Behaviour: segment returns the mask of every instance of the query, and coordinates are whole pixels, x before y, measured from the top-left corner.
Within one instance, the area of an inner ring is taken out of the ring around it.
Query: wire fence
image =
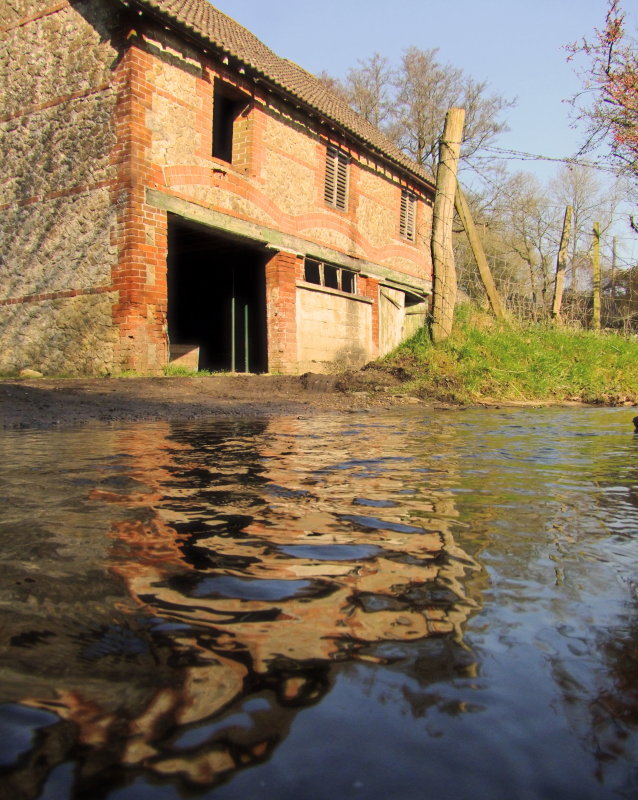
[[[603,283],[600,306],[600,327],[627,335],[638,335],[638,267],[623,272],[612,282],[609,278]],[[512,275],[509,279],[501,274],[496,282],[501,299],[510,317],[525,324],[546,322],[552,319],[553,286],[549,285],[521,290],[519,276]],[[563,296],[560,316],[563,323],[569,326],[584,329],[591,329],[594,325],[593,294],[591,290],[574,291],[567,289]],[[459,275],[459,289],[478,305],[487,307],[487,301],[480,279],[475,270],[462,270]]]

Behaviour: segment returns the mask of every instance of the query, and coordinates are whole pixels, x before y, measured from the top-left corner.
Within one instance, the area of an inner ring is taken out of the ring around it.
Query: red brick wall
[[[372,348],[371,357],[374,358],[378,356],[379,350],[379,281],[371,277],[358,277],[357,292],[372,300]]]
[[[324,202],[325,141],[300,115],[273,99],[257,84],[239,87],[251,92],[255,102],[235,125],[233,164],[227,164],[212,157],[213,88],[216,74],[239,86],[242,80],[220,65],[202,58],[201,77],[158,59],[132,31],[130,47],[114,72],[118,93],[116,117],[118,143],[112,155],[119,173],[112,197],[118,208],[117,244],[120,262],[113,272],[113,284],[120,296],[113,309],[113,320],[120,330],[120,366],[141,370],[159,370],[167,360],[167,224],[166,213],[145,203],[147,187],[222,213],[334,248],[336,252],[363,257],[425,278],[430,249],[402,241],[393,232],[398,225],[400,189],[366,166],[365,192],[358,189],[363,175],[355,153],[350,172],[350,197],[346,212],[330,208]],[[266,268],[269,371],[292,372],[297,362],[295,279],[302,277],[302,260],[294,254],[283,252],[273,256]],[[378,347],[378,280],[361,278],[359,292],[372,299],[373,354]],[[397,216],[396,226],[386,220]]]
[[[421,198],[417,219],[421,239],[415,244],[399,236],[400,195],[407,181],[353,146],[317,118],[311,118],[300,109],[277,99],[260,84],[233,72],[231,68],[201,56],[201,77],[167,61],[156,60],[156,70],[150,80],[155,80],[158,103],[149,105],[155,134],[153,153],[158,169],[158,181],[163,192],[222,213],[333,248],[338,253],[364,259],[415,277],[428,278],[431,271],[427,235],[431,210],[418,186],[410,186]],[[212,157],[213,89],[217,78],[230,84],[253,102],[235,123],[233,164]],[[330,207],[323,201],[326,143],[338,144],[352,156],[348,207],[346,212]],[[192,131],[188,137],[183,134],[185,125]]]
[[[295,254],[284,252],[276,252],[266,265],[266,308],[268,335],[268,367],[270,372],[294,373],[297,359],[296,280],[300,278],[303,267],[303,260]]]
[[[118,249],[118,265],[113,271],[113,284],[120,298],[113,308],[113,321],[120,331],[120,367],[146,371],[158,371],[167,361],[167,283],[166,279],[167,225],[166,213],[147,204],[145,200],[146,187],[156,185],[161,177],[157,169],[148,161],[147,154],[151,135],[145,124],[145,110],[152,101],[153,88],[146,78],[154,58],[138,47],[132,46],[119,64],[115,74],[118,96],[116,123],[118,143],[113,153],[113,159],[118,168],[118,179],[113,191],[113,199],[118,205],[117,243]]]

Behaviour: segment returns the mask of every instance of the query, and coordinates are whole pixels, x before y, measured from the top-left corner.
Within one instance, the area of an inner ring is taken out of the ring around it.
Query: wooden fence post
[[[571,228],[571,224],[573,209],[571,205],[567,205],[565,212],[563,226],[557,262],[552,309],[552,317],[560,321],[560,314],[562,303],[564,288],[565,276],[567,261],[567,250],[569,243]]]
[[[601,275],[600,252],[600,226],[599,222],[595,222],[593,226],[592,259],[593,306],[592,319],[592,326],[594,330],[600,330],[601,324]]]
[[[432,339],[435,343],[447,339],[452,329],[454,308],[456,300],[457,288],[456,274],[452,246],[452,229],[454,210],[454,199],[457,183],[456,178],[465,113],[463,108],[450,108],[446,116],[445,126],[440,144],[439,161],[437,172],[436,189],[433,213],[433,221],[431,247],[433,266],[433,309],[431,331]]]
[[[466,197],[457,181],[455,200],[455,206],[462,223],[479,270],[480,276],[491,308],[497,319],[505,316],[498,292],[479,236]]]

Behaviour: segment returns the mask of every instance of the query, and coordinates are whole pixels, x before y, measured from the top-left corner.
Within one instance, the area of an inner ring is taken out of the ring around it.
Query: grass
[[[460,306],[457,310],[454,329],[448,340],[436,346],[432,345],[426,331],[420,332],[384,359],[379,366],[405,378],[404,391],[423,397],[458,403],[470,403],[490,400],[556,402],[566,400],[611,404],[638,400],[638,339],[613,333],[573,330],[549,324],[523,326],[510,322],[499,322],[469,306]]]
[[[208,370],[199,370],[190,368],[175,364],[168,363],[163,369],[164,375],[170,377],[204,377],[214,375],[215,373]]]

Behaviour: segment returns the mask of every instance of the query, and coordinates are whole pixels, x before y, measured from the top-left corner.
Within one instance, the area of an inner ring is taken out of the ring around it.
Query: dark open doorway
[[[268,256],[264,248],[224,236],[208,227],[169,214],[168,245],[168,335],[173,353],[181,344],[199,348],[199,368],[216,371],[267,372],[265,288],[265,265]]]

